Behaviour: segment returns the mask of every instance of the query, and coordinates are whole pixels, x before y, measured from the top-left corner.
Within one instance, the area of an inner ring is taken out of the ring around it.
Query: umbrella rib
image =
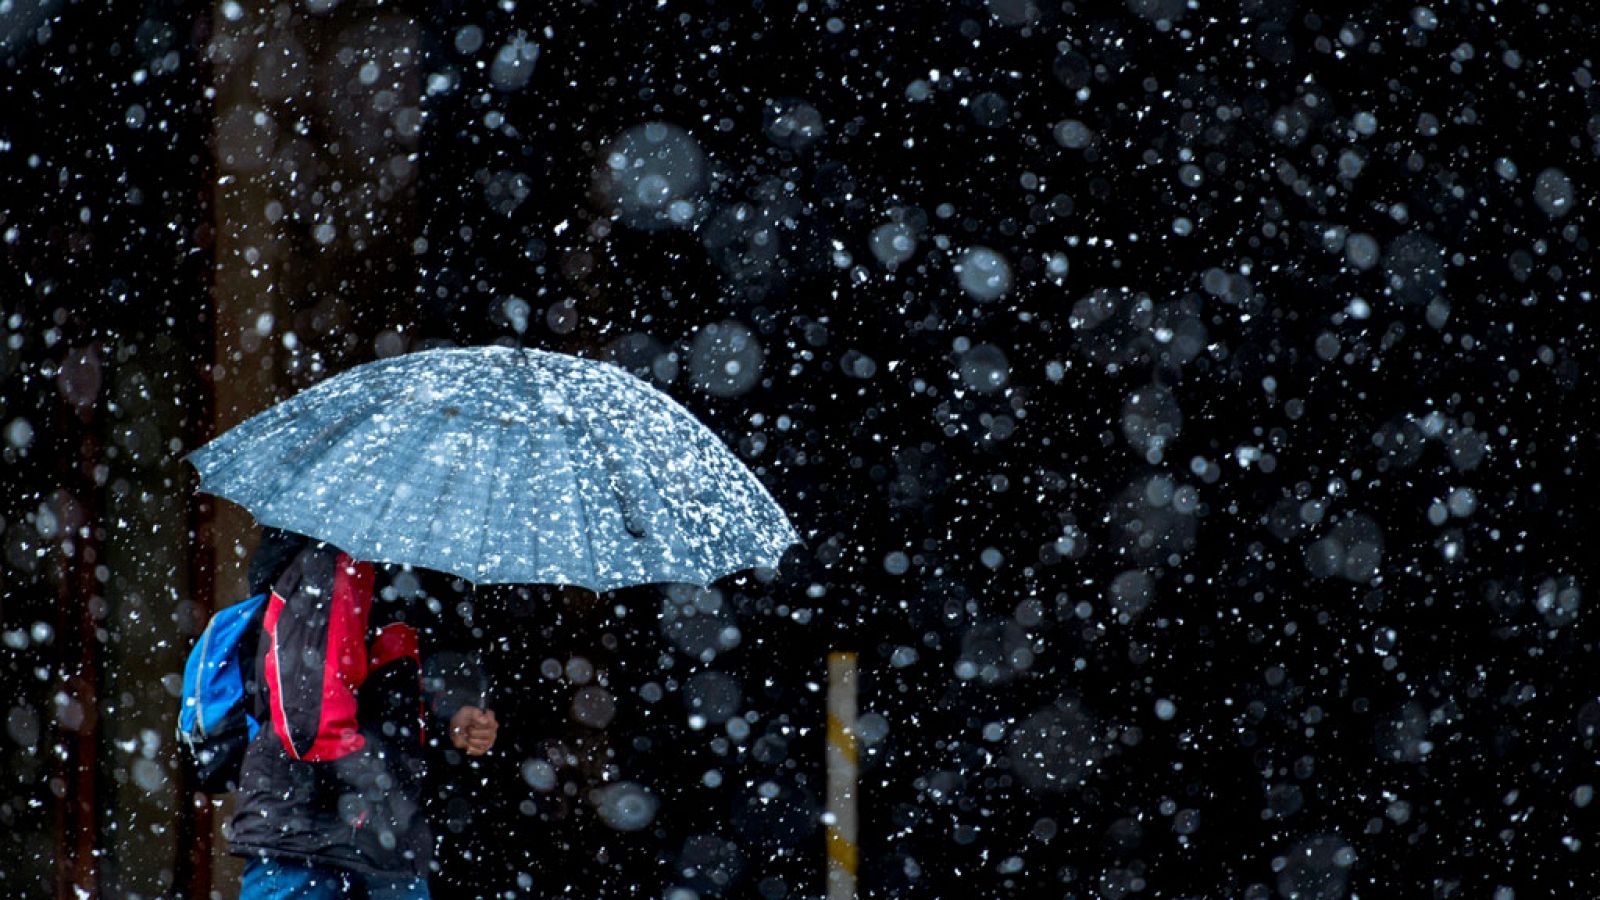
[[[525,352],[517,354],[509,363],[514,362],[510,367],[525,384],[524,392],[527,397],[538,398],[541,387],[537,369],[541,364],[538,357],[530,356]],[[536,533],[529,543],[530,558],[527,564],[532,572],[540,572],[544,554],[543,544]],[[534,428],[536,417],[534,422],[529,422],[530,438],[530,448],[534,448],[535,453],[544,452],[540,434]],[[540,507],[536,500],[526,515],[526,521],[533,522],[533,512]],[[530,402],[530,409],[537,410],[537,405]]]
[[[397,499],[397,493],[392,487],[386,494],[381,504],[375,513],[370,518],[366,526],[361,532],[352,534],[350,539],[353,543],[358,540],[366,542],[366,536],[371,530],[371,524],[384,521]],[[394,485],[410,484],[413,475],[422,465],[426,457],[425,453],[413,453],[402,477],[394,479]]]
[[[589,551],[589,567],[594,585],[600,585],[601,580],[597,554],[594,543],[593,524],[594,518],[590,510],[587,491],[578,490],[578,505],[583,514],[584,520],[582,532]],[[569,436],[566,429],[557,427],[557,432],[561,438],[561,445],[575,471],[578,471],[578,456],[569,445]],[[572,407],[571,399],[562,388],[559,381],[555,389],[566,406]],[[572,416],[573,424],[577,423],[578,416]],[[591,588],[598,594],[598,588]],[[561,419],[557,416],[558,425]],[[583,431],[586,437],[588,431]]]
[[[248,442],[254,445],[271,444],[283,431],[295,429],[298,421],[309,416],[307,410],[316,411],[320,390],[330,385],[331,381],[324,381],[280,405],[272,407],[238,426],[236,433],[241,433],[263,417],[272,415],[273,411],[281,411],[269,421],[263,423],[260,433],[252,436]],[[284,460],[292,476],[294,465],[303,464],[310,459],[305,452],[328,436],[341,437],[358,426],[375,403],[389,404],[396,393],[390,390],[380,398],[374,398],[363,391],[369,402],[356,405],[350,414],[321,428],[312,440],[291,443],[285,454]],[[218,465],[213,474],[218,477],[238,464],[250,461],[251,453],[241,452]],[[286,478],[281,478],[272,486],[272,494],[281,489]]]
[[[235,468],[241,465],[256,465],[260,462],[247,451],[264,442],[260,436],[253,436],[251,441],[242,441],[241,437],[258,419],[250,418],[225,435],[231,443],[225,451],[221,445],[221,438],[192,453],[189,458],[201,475],[202,481],[220,481]],[[278,434],[288,425],[292,426],[295,416],[282,411],[282,407],[272,407],[257,415],[262,416],[277,413],[259,429],[269,438]],[[208,466],[202,465],[209,456],[222,457]]]
[[[779,518],[777,531],[787,534],[794,530],[780,507],[755,474],[732,456],[732,451],[704,423],[694,419],[692,425],[708,433],[703,440],[691,442],[702,470],[725,470],[732,486],[736,484],[752,514],[750,520],[744,520],[749,529],[759,535],[772,523],[763,521],[771,517],[762,513],[776,512]],[[726,561],[716,568],[728,570],[713,575],[725,574],[729,571],[735,571],[742,566],[729,569]],[[736,543],[731,535],[725,535],[722,540],[726,544]]]
[[[289,448],[280,462],[278,475],[269,488],[261,492],[269,505],[286,484],[298,477],[303,469],[310,468],[338,446],[338,442],[370,421],[370,410],[373,403],[362,406],[322,428],[309,440],[298,442]],[[389,400],[391,396],[386,396],[376,403]],[[294,416],[290,416],[287,420],[293,422]]]
[[[601,579],[598,554],[595,547],[594,536],[594,525],[596,520],[591,510],[587,491],[578,490],[578,505],[584,517],[584,526],[582,530],[589,553],[589,568],[593,583],[599,585]],[[562,447],[566,449],[569,461],[572,461],[576,471],[578,456],[567,447],[567,435],[563,429],[562,436]]]
[[[665,394],[656,398],[659,418],[676,426],[679,434],[673,435],[695,459],[694,469],[701,474],[728,469],[727,462],[716,453],[716,448],[722,446],[721,438],[685,408]],[[736,544],[732,530],[712,542],[708,535],[693,531],[680,517],[681,510],[668,506],[668,517],[684,539],[694,534],[707,542],[708,550],[703,559],[690,558],[683,561],[686,568],[707,584],[728,573],[744,567],[736,561],[730,564],[726,554],[717,551]],[[643,467],[647,477],[659,496],[666,497],[657,469],[663,472],[672,470],[653,442],[644,441],[637,443],[652,464]],[[713,510],[722,508],[718,503],[705,504],[701,490],[694,499]],[[732,477],[738,479],[744,469],[736,464]],[[776,504],[767,496],[769,503]]]
[[[440,520],[440,515],[445,509],[445,498],[449,497],[452,489],[457,481],[458,470],[457,466],[447,464],[443,467],[444,471],[443,483],[439,490],[433,491],[434,505],[427,519],[428,522],[435,522]]]
[[[667,520],[675,526],[681,535],[686,530],[675,519],[672,508],[665,502],[669,495],[665,488],[665,483],[658,478],[657,469],[665,471],[667,467],[656,465],[659,459],[650,459],[651,465],[640,466],[656,495],[663,499],[663,505],[667,510]],[[654,456],[654,448],[648,441],[634,442],[645,453]],[[661,544],[666,547],[671,547],[670,535],[659,535],[651,534],[650,537],[658,537]],[[620,430],[613,430],[612,434],[620,438],[625,437]],[[619,442],[613,442],[610,446],[618,446]],[[619,454],[618,463],[622,462]]]
[[[727,468],[723,460],[716,455],[714,441],[716,446],[721,446],[721,438],[707,426],[696,419],[692,421],[705,433],[697,435],[700,439],[687,441],[689,451],[695,458],[695,468],[701,472],[720,472]],[[738,546],[731,528],[713,540],[708,535],[707,540],[716,550],[707,554],[708,571],[702,575],[708,585],[723,573],[718,571],[728,566],[728,555],[738,556],[738,552],[722,553],[727,548]],[[730,489],[735,486],[733,477],[729,479],[716,503],[708,503],[703,488],[696,490],[694,501],[717,512],[726,504],[731,495]],[[691,434],[695,434],[695,429],[691,428]]]
[[[657,401],[663,410],[662,416],[677,424],[681,430],[680,439],[693,462],[692,469],[702,475],[720,471],[725,468],[713,452],[713,445],[721,446],[721,439],[709,426],[669,395],[663,393]],[[725,505],[719,500],[708,502],[704,484],[685,485],[690,494],[686,499],[700,505],[703,510],[719,511]],[[708,570],[702,574],[697,567],[696,572],[707,585],[716,580],[728,568],[725,559],[720,565],[715,562],[713,552],[708,552],[705,561]],[[700,537],[707,542],[708,549],[714,547],[719,549],[729,546],[732,541],[732,534],[724,534],[713,543],[708,535],[702,533]]]
[[[495,475],[499,471],[502,446],[508,428],[502,424],[495,432],[494,449],[491,457],[492,463],[489,470],[490,488],[485,498],[483,519],[480,529],[479,545],[475,558],[476,562],[475,573],[481,577],[483,573],[483,563],[490,530],[490,522],[494,519],[495,497]]]
[[[638,505],[627,492],[619,467],[626,463],[619,453],[606,452],[616,445],[600,439],[601,429],[596,426],[596,417],[587,411],[582,414],[584,436],[594,448],[595,454],[599,456],[605,473],[607,486],[616,499],[626,527],[632,533],[637,520],[630,522],[630,512],[639,513]],[[607,431],[607,436],[614,435],[616,431]]]
[[[750,512],[750,517],[739,516],[737,520],[742,527],[737,530],[723,522],[723,533],[715,538],[716,551],[708,561],[715,565],[706,574],[707,584],[730,571],[730,559],[739,561],[734,569],[744,569],[746,565],[739,551],[739,532],[746,530],[758,533],[757,503],[750,503],[750,489],[744,480],[750,473],[735,459],[732,465],[726,456],[731,452],[723,445],[722,438],[705,423],[698,423],[708,434],[693,444],[694,455],[698,456],[698,467],[701,471],[722,472],[725,483],[721,496],[712,503],[707,503],[705,490],[698,493],[697,500],[713,509],[723,509],[735,495],[741,500],[741,512]]]
[[[568,398],[560,389],[547,381],[548,365],[542,357],[530,357],[520,354],[515,360],[515,370],[525,378],[528,396],[538,399],[547,388],[566,402]],[[576,481],[579,471],[577,456],[569,445],[568,434],[553,410],[543,410],[542,405],[535,403],[533,410],[547,412],[555,426],[549,430],[555,440],[539,442],[559,451],[568,463]],[[598,581],[597,558],[590,526],[590,513],[586,505],[585,492],[581,489],[576,491],[579,510],[583,518],[581,532],[588,550],[588,564],[591,575],[590,581]],[[539,568],[537,564],[542,559],[541,544],[535,540],[533,548],[536,572]],[[580,586],[589,587],[580,582]]]

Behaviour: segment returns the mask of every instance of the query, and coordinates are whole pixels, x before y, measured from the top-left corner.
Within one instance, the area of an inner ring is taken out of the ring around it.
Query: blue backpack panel
[[[232,790],[237,781],[245,750],[261,726],[250,712],[251,703],[245,684],[254,677],[253,664],[268,595],[264,592],[215,612],[191,651],[186,662],[177,731],[178,742],[184,749],[201,791],[218,794]]]

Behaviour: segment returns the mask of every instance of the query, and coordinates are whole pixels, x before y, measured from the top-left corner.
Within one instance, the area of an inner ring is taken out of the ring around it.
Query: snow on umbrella
[[[423,351],[357,366],[251,418],[187,456],[200,473],[202,490],[241,504],[260,522],[323,539],[364,560],[415,565],[452,573],[476,583],[568,583],[597,591],[665,581],[706,585],[724,575],[755,566],[773,568],[798,535],[766,489],[701,422],[670,397],[612,364],[539,350],[486,346]]]

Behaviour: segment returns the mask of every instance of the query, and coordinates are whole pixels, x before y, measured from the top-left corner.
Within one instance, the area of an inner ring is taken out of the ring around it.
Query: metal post
[[[856,734],[856,713],[857,655],[852,652],[832,652],[828,658],[827,726],[827,812],[825,817],[827,856],[827,900],[853,900],[857,895],[857,779],[859,752]]]

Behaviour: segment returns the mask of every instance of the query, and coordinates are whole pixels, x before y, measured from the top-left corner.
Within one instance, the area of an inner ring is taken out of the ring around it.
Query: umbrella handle
[[[487,698],[490,686],[490,682],[487,664],[487,647],[481,647],[473,654],[477,659],[480,681],[479,702],[477,707],[481,710],[488,711]],[[480,601],[478,586],[477,582],[469,582],[473,608],[476,610]]]

